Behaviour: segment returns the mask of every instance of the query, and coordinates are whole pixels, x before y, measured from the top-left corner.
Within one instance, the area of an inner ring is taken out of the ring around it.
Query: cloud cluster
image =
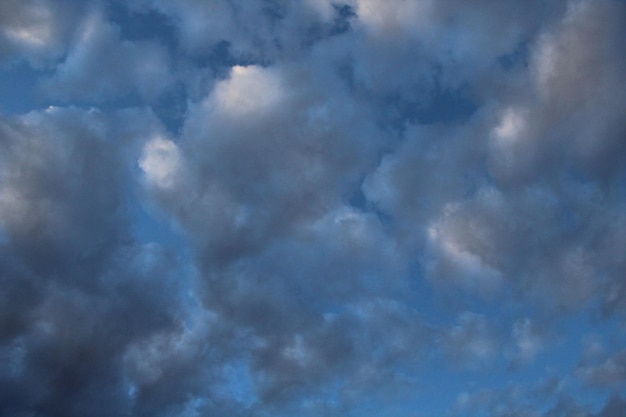
[[[486,295],[498,290],[507,280],[519,291],[541,297],[549,293],[548,302],[564,308],[576,306],[603,291],[598,285],[620,286],[625,260],[613,250],[623,237],[623,196],[614,191],[623,182],[623,116],[626,111],[619,87],[624,81],[624,59],[609,52],[623,35],[622,6],[613,2],[572,2],[562,19],[538,36],[530,55],[528,72],[509,74],[511,85],[495,93],[491,102],[461,127],[412,127],[407,133],[407,139],[396,153],[385,157],[377,170],[365,180],[365,194],[382,210],[414,226],[413,236],[403,238],[414,240],[416,245],[428,245],[423,259],[435,282],[450,281],[454,285]],[[613,310],[609,295],[605,294],[606,309]],[[598,276],[605,276],[611,284],[602,283]]]
[[[64,60],[58,65],[54,74],[42,87],[50,94],[63,101],[83,101],[98,102],[135,93],[146,100],[153,100],[174,83],[167,50],[157,43],[149,41],[134,41],[122,40],[119,28],[104,20],[100,13],[93,11],[82,23],[76,34],[75,39]]]
[[[181,319],[177,299],[184,296],[183,288],[174,278],[179,268],[175,257],[153,244],[132,243],[125,212],[134,161],[121,149],[134,147],[133,118],[141,114],[120,114],[111,118],[95,111],[50,108],[46,111],[30,113],[16,120],[2,120],[2,179],[0,183],[0,204],[2,241],[2,347],[3,367],[1,377],[2,415],[112,415],[130,407],[123,373],[120,369],[127,346],[160,331],[169,331]],[[113,129],[116,123],[127,125],[124,129]],[[134,126],[139,131],[146,131],[146,126]]]
[[[402,0],[210,1],[115,0],[74,3],[41,1],[2,2],[0,16],[0,72],[18,64],[33,69],[34,88],[48,107],[0,119],[0,416],[150,416],[425,415],[618,417],[626,404],[619,393],[626,382],[623,329],[626,306],[626,193],[626,95],[626,56],[620,51],[626,34],[625,4],[612,0],[514,1]]]

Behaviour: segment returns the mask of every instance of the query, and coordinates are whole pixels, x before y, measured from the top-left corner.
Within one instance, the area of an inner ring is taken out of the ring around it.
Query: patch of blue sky
[[[529,64],[530,44],[529,40],[525,39],[518,43],[518,44],[513,50],[508,53],[502,55],[497,58],[498,63],[504,70],[509,71],[514,71],[514,70],[527,67]]]
[[[222,376],[225,380],[219,385],[217,393],[227,399],[233,399],[246,408],[249,408],[258,401],[258,395],[256,391],[249,359],[241,359],[234,362],[226,364],[222,369]]]
[[[180,255],[185,254],[187,246],[182,232],[172,223],[171,219],[166,216],[157,208],[154,205],[144,201],[145,202],[134,202],[128,205],[128,214],[130,219],[133,237],[138,241],[144,243],[157,243],[162,246],[177,251]]]
[[[429,125],[459,123],[467,120],[478,110],[479,105],[474,98],[469,87],[454,89],[445,88],[435,80],[426,93],[415,97],[406,97],[399,93],[388,95],[381,104],[382,112],[380,116],[382,126],[388,126],[401,134],[409,124]]]
[[[52,70],[46,69],[35,69],[24,61],[13,61],[0,67],[0,113],[7,115],[23,114],[33,110],[42,109],[46,108],[51,104],[47,98],[43,95],[39,88],[39,81],[45,77],[51,75]]]
[[[175,26],[166,15],[160,13],[156,10],[152,9],[132,9],[122,1],[113,1],[108,3],[106,11],[111,22],[119,27],[121,34],[124,39],[133,41],[138,40],[155,40],[172,51],[176,51],[178,43]]]
[[[305,36],[304,47],[310,47],[319,41],[326,38],[343,34],[351,30],[351,20],[356,17],[356,14],[354,8],[346,4],[333,4],[335,15],[332,21],[327,23],[316,23],[306,29],[307,35]]]

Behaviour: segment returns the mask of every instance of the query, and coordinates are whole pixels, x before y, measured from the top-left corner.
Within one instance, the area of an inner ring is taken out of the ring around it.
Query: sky
[[[626,1],[612,0],[0,0],[0,417],[220,417],[624,417],[626,400]]]

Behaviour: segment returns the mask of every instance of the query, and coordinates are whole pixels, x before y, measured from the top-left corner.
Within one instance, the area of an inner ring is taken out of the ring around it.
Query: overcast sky
[[[615,0],[0,0],[0,417],[624,417],[626,399],[626,1]]]

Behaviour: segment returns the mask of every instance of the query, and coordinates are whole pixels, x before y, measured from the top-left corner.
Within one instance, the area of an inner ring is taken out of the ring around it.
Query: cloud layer
[[[89,1],[82,3],[41,1],[7,1],[0,5],[0,78],[25,90],[0,99],[0,213],[0,416],[365,416],[458,416],[617,417],[624,411],[626,375],[626,192],[626,54],[626,6],[617,0],[521,1],[393,0],[221,1]],[[19,97],[29,110],[12,109]]]

